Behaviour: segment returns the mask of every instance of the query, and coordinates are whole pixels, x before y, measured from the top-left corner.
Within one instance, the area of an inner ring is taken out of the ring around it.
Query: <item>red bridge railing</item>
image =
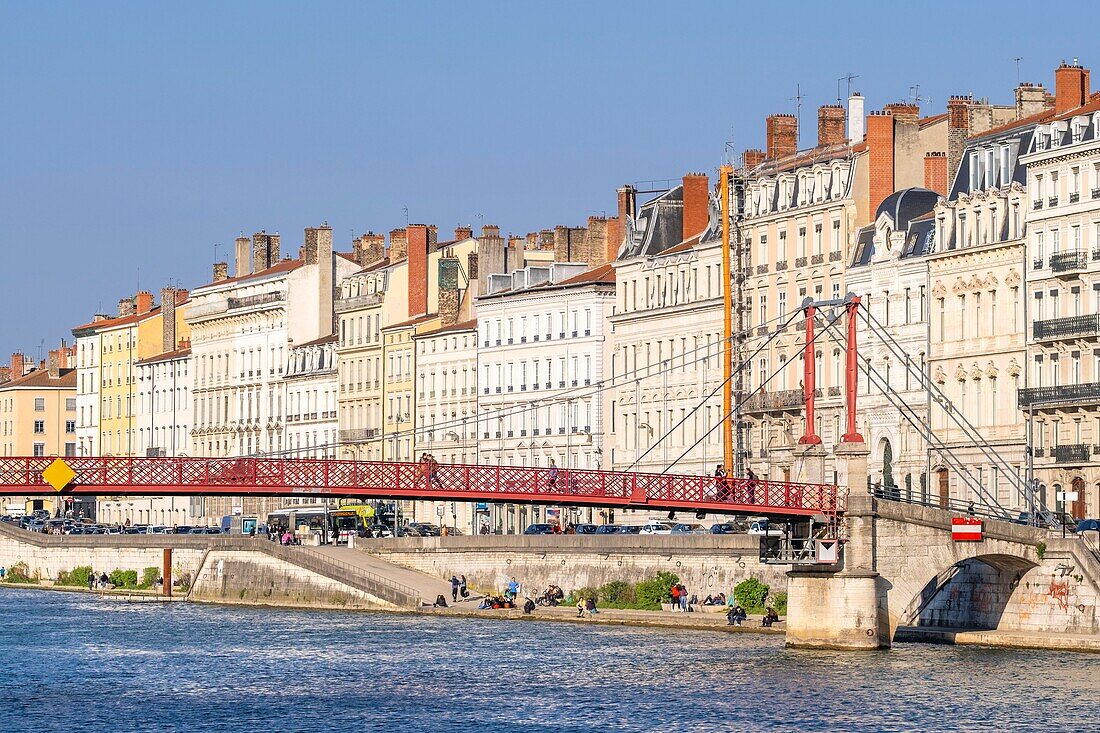
[[[747,479],[724,479],[702,476],[533,467],[453,464],[438,464],[434,471],[420,463],[320,459],[228,458],[66,457],[65,461],[76,475],[61,492],[80,495],[98,494],[115,495],[329,496],[364,498],[402,498],[556,504],[785,515],[834,515],[843,509],[843,495],[836,486]],[[0,457],[0,495],[51,494],[55,492],[41,474],[55,459],[51,457]]]

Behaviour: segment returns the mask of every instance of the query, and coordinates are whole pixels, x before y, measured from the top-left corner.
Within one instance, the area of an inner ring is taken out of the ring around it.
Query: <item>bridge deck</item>
[[[830,485],[684,475],[518,466],[436,464],[433,469],[424,463],[270,458],[130,457],[70,457],[63,459],[74,475],[61,488],[68,495],[114,495],[327,496],[364,498],[450,500],[646,508],[708,512],[807,516],[822,514],[833,518],[842,508],[843,494]],[[0,457],[0,495],[52,494],[55,490],[42,474],[57,459],[46,457]]]

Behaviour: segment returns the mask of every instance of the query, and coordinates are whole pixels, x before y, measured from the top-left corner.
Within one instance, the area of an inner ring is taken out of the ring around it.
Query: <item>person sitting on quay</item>
[[[779,622],[780,618],[773,606],[768,606],[766,612],[761,622],[761,627],[771,627],[775,622]]]
[[[747,615],[744,609],[738,604],[730,608],[727,614],[728,625],[732,625],[741,626],[743,622],[747,619]]]
[[[596,606],[596,599],[594,596],[586,598],[584,602],[585,608],[586,613],[590,616],[599,613],[599,612]]]
[[[525,597],[525,600],[523,606],[523,611],[526,616],[532,614],[535,609],[536,605],[534,601],[529,597]]]
[[[577,618],[583,618],[585,615],[587,610],[585,601],[583,597],[578,600],[576,605],[577,611]]]

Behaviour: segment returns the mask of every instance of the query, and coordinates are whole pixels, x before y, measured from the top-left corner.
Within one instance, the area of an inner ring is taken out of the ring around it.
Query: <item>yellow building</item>
[[[25,358],[20,354],[13,355],[11,376],[21,375],[0,384],[0,456],[70,456],[75,454],[76,440],[76,370],[68,367],[72,352],[71,348],[64,347],[50,353],[48,363],[26,372],[24,368]],[[53,513],[55,508],[52,500],[39,497],[12,497],[7,500],[4,513],[19,514],[29,509],[44,509]]]
[[[132,298],[122,299],[119,304],[119,316],[111,319],[101,318],[73,329],[80,353],[80,361],[78,365],[81,394],[98,392],[98,398],[82,417],[81,428],[94,434],[88,444],[96,446],[95,455],[136,455],[140,449],[136,422],[138,361],[160,355],[163,350],[164,330],[161,305],[154,307],[152,294],[143,290]],[[176,340],[189,340],[190,330],[185,318],[186,308],[174,308]],[[164,293],[174,292],[176,306],[186,303],[187,291],[165,289]],[[89,348],[96,353],[85,353]]]

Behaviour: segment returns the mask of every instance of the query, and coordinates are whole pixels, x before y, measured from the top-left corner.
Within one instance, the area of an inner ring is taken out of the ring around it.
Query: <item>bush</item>
[[[160,576],[159,568],[155,567],[147,567],[143,569],[142,581],[140,587],[144,589],[152,588],[157,580]]]
[[[115,588],[136,589],[138,586],[138,579],[137,572],[133,570],[124,570],[116,569],[109,574],[109,581]]]
[[[597,592],[599,601],[608,606],[629,606],[636,603],[637,599],[634,585],[624,581],[611,581],[600,587]]]
[[[581,587],[583,588],[574,589],[569,596],[569,601],[572,605],[576,603],[582,598],[592,598],[598,601],[600,597],[596,588],[592,587]]]
[[[771,605],[774,607],[778,615],[783,616],[787,616],[787,606],[788,598],[787,593],[783,592],[773,595]]]
[[[89,578],[93,573],[91,566],[78,566],[71,571],[59,571],[55,583],[56,585],[88,588]]]
[[[736,585],[733,592],[736,600],[747,612],[762,611],[769,592],[769,587],[756,578],[749,578]]]
[[[38,582],[37,572],[33,578],[30,573],[28,565],[24,562],[17,562],[8,569],[5,580],[12,583],[28,583],[32,584]]]
[[[637,607],[646,610],[660,610],[661,603],[671,602],[671,586],[680,582],[679,576],[673,573],[665,572],[659,572],[654,578],[637,584],[635,588]]]

